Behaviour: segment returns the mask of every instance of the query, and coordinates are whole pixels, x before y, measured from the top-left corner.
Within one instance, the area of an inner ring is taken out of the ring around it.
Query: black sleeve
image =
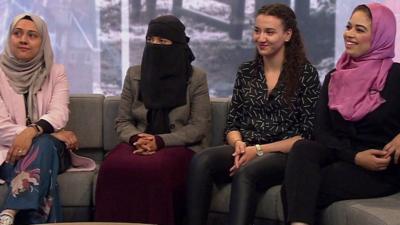
[[[300,118],[299,119],[300,122],[295,125],[297,131],[303,138],[307,139],[311,139],[312,134],[314,126],[315,120],[316,103],[317,103],[320,93],[320,89],[321,87],[317,70],[312,66],[308,64],[305,67],[303,75],[300,81],[301,88],[302,92],[299,99],[298,98],[299,105],[298,109]]]
[[[54,129],[52,125],[47,121],[43,119],[41,119],[34,124],[36,124],[42,128],[43,129],[43,133],[53,133],[54,131]]]
[[[234,88],[230,105],[226,123],[225,135],[231,131],[238,131],[240,127],[240,121],[243,116],[242,113],[243,100],[241,95],[242,83],[242,70],[243,69],[239,68],[235,82]]]
[[[316,140],[320,143],[326,146],[335,150],[336,154],[341,160],[353,163],[356,153],[355,151],[352,151],[351,144],[349,139],[344,137],[339,137],[337,133],[335,133],[333,125],[335,121],[334,122],[331,118],[330,110],[328,106],[328,88],[331,72],[325,78],[321,91],[320,97],[317,106],[316,117],[316,121],[314,133]]]

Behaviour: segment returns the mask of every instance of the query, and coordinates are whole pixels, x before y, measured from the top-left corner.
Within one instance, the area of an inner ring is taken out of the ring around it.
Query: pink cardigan
[[[59,64],[54,64],[52,68],[49,76],[45,81],[41,89],[37,94],[38,106],[40,118],[45,120],[51,124],[56,132],[57,131],[65,127],[68,121],[69,115],[69,111],[68,107],[69,101],[69,91],[67,78],[65,72],[64,66]],[[25,123],[26,116],[25,109],[24,96],[16,93],[9,84],[8,78],[0,68],[0,165],[4,162],[8,151],[13,142],[15,137],[26,128]],[[95,164],[93,160],[78,156],[73,153],[71,154],[74,167],[79,167],[72,170],[92,170],[95,168]]]

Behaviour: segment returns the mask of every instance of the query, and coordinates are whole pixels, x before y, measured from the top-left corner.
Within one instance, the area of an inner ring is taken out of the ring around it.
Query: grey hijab
[[[24,94],[28,93],[27,102],[27,114],[32,121],[35,122],[39,120],[37,99],[36,94],[41,88],[44,82],[49,75],[53,62],[53,54],[48,31],[46,22],[38,16],[27,13],[23,13],[14,18],[10,26],[8,35],[4,45],[4,49],[0,56],[0,66],[8,78],[10,85],[17,94]],[[26,16],[31,17],[38,30],[39,34],[41,35],[42,41],[39,52],[34,58],[29,61],[23,61],[19,60],[11,53],[10,46],[10,39],[13,31],[18,21],[19,21]]]

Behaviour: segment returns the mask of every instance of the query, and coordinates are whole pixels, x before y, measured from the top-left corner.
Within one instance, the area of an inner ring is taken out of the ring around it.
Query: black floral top
[[[269,95],[262,64],[255,61],[251,61],[242,64],[238,70],[233,92],[230,109],[227,120],[226,133],[236,130],[240,132],[244,141],[250,144],[262,144],[269,143],[289,138],[298,135],[308,139],[311,138],[315,117],[315,109],[320,91],[320,84],[317,70],[310,64],[306,64],[297,89],[288,102],[284,96],[285,90],[284,82],[285,78],[284,70],[279,78],[278,82]]]

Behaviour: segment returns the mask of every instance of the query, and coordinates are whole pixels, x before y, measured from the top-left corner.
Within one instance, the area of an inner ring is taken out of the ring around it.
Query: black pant
[[[306,140],[302,140],[295,143],[289,155],[286,169],[284,182],[281,193],[286,222],[303,222],[309,224],[314,224],[317,210],[325,208],[335,201],[353,199],[380,197],[396,193],[399,189],[396,180],[398,180],[398,165],[391,165],[387,170],[378,172],[364,169],[352,163],[339,160],[335,157],[334,150],[327,148],[316,142]]]
[[[246,165],[241,167],[233,177],[229,177],[229,169],[233,164],[233,156],[232,158],[233,148],[230,146],[221,146],[205,150],[195,155],[191,162],[188,180],[187,202],[188,212],[188,225],[206,225],[208,212],[210,204],[213,183],[227,183],[232,182],[230,202],[229,225],[245,225],[252,224],[260,195],[261,195],[269,188],[282,182],[286,163],[287,155],[282,153],[270,153],[254,159]]]

